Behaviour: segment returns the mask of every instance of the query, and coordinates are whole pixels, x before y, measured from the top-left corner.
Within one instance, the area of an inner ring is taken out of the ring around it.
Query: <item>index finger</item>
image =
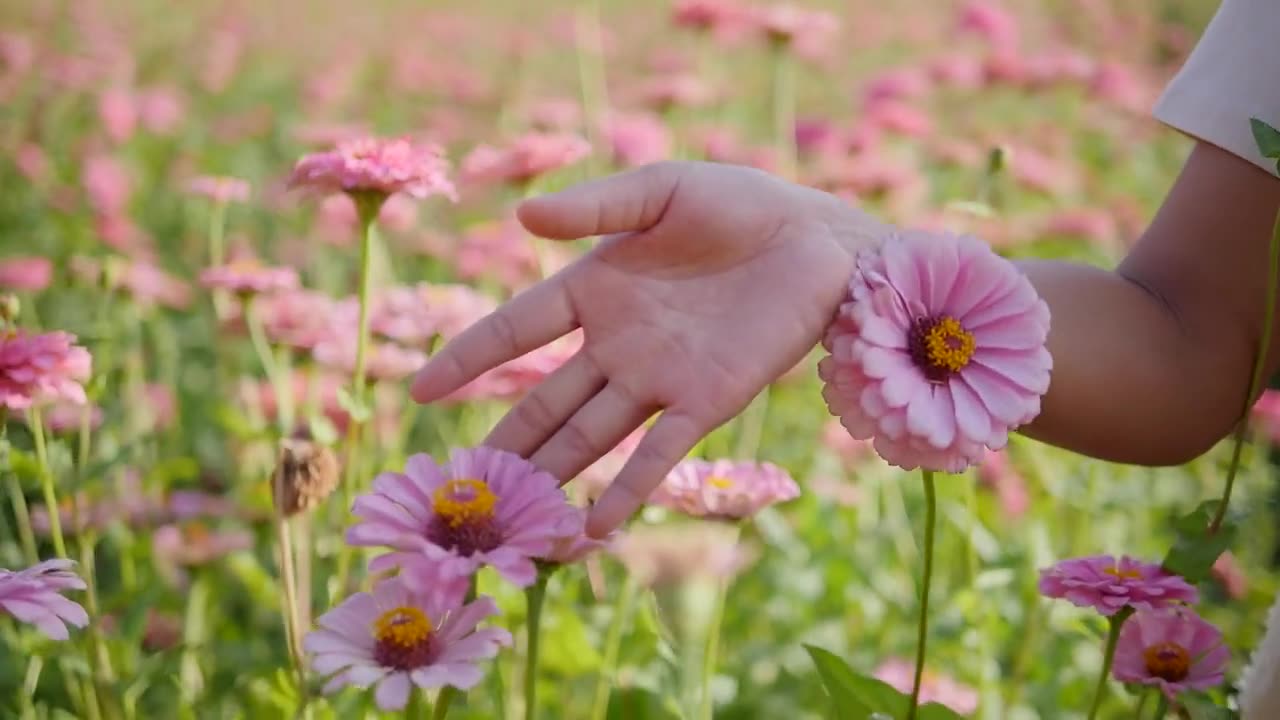
[[[616,478],[589,511],[586,526],[587,535],[602,539],[622,524],[635,513],[676,465],[680,462],[705,434],[704,425],[685,412],[670,409],[665,411],[646,433]]]
[[[563,274],[557,274],[526,289],[490,314],[466,329],[433,355],[415,377],[409,393],[419,403],[430,402],[450,394],[485,372],[546,344],[576,329],[577,322],[564,286]]]

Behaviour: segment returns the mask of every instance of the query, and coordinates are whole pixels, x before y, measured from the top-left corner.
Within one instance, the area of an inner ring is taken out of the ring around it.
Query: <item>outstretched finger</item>
[[[624,523],[644,503],[677,463],[681,461],[706,432],[706,426],[681,410],[666,410],[644,435],[639,444],[614,481],[605,491],[589,512],[586,529],[588,535],[599,538],[604,537]]]
[[[582,350],[548,376],[514,406],[495,426],[484,441],[484,445],[528,457],[549,438],[605,385],[606,379],[587,355]]]
[[[484,372],[544,345],[572,331],[578,326],[560,274],[547,279],[523,291],[492,313],[466,329],[436,353],[416,375],[411,388],[411,396],[419,403],[430,402],[452,393]]]
[[[656,405],[646,406],[639,402],[618,383],[612,381],[585,404],[530,457],[531,462],[560,479],[562,483],[571,480],[598,459],[621,442],[654,413]]]
[[[573,239],[613,233],[644,232],[660,221],[676,190],[683,170],[678,163],[657,163],[608,177],[586,182],[556,193],[527,200],[517,209],[518,217],[527,230],[539,236],[554,239]]]

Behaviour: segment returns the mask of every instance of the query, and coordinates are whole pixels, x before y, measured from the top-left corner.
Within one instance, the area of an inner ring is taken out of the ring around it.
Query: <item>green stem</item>
[[[926,504],[926,514],[924,536],[924,566],[919,615],[918,619],[916,660],[910,702],[907,713],[907,720],[916,720],[926,655],[928,627],[928,609],[932,578],[936,516],[936,493],[933,470],[922,470]]]
[[[1167,698],[1161,693],[1158,698],[1158,702],[1153,715],[1153,720],[1162,720],[1168,712],[1169,706]]]
[[[60,513],[51,470],[49,464],[41,414],[38,407],[32,406],[29,416],[36,452],[43,494],[48,512],[49,523],[56,554],[60,558],[68,558],[61,526]]]
[[[359,304],[355,362],[350,396],[357,412],[352,412],[345,440],[343,490],[344,507],[349,510],[354,500],[356,479],[360,471],[359,462],[360,440],[364,422],[364,414],[370,411],[365,405],[366,389],[366,365],[369,336],[370,285],[372,266],[371,260],[374,235],[374,223],[386,196],[378,194],[353,194],[352,199],[356,206],[360,225],[360,261],[358,285],[358,300]],[[353,549],[344,543],[338,559],[338,592],[344,594],[348,579]]]
[[[1143,691],[1139,700],[1137,707],[1135,708],[1134,715],[1135,718],[1141,718],[1152,695],[1153,691],[1149,688],[1147,690]]]
[[[446,686],[440,692],[432,716],[432,720],[444,720],[446,717],[456,691],[453,686]]]
[[[555,567],[549,570],[539,569],[538,576],[533,585],[526,589],[527,623],[527,642],[526,663],[523,681],[524,687],[525,720],[537,720],[537,672],[538,664],[541,616],[548,582]]]
[[[431,715],[430,704],[426,696],[426,692],[420,688],[413,686],[410,691],[410,695],[408,704],[405,709],[404,716],[407,720],[423,720]]]
[[[723,578],[718,581],[713,612],[708,629],[708,636],[705,653],[703,660],[703,670],[701,686],[701,708],[700,717],[704,720],[712,720],[714,712],[714,700],[711,687],[717,664],[721,629],[729,584],[729,578]]]
[[[1103,664],[1095,691],[1094,700],[1088,715],[1088,720],[1094,720],[1098,713],[1106,693],[1107,684],[1111,670],[1121,629],[1124,623],[1132,613],[1132,608],[1127,607],[1109,619],[1109,630],[1104,655]]]
[[[227,204],[223,202],[215,202],[210,213],[209,238],[209,264],[214,267],[222,266],[225,261],[224,239]],[[221,289],[215,289],[212,295],[216,318],[220,320],[226,316],[226,308],[228,300],[226,291]]]
[[[292,389],[287,377],[282,377],[281,367],[266,337],[260,315],[256,298],[248,295],[244,300],[245,318],[252,346],[259,360],[276,397],[277,411],[277,419],[281,436],[285,437],[292,431],[293,415]]]
[[[754,399],[742,416],[740,423],[740,432],[736,454],[739,459],[757,459],[769,408],[771,385],[767,387]]]
[[[28,660],[27,669],[24,677],[21,695],[22,701],[22,720],[33,719],[37,717],[34,700],[43,666],[44,658],[37,654],[33,654]]]
[[[598,677],[590,718],[594,720],[606,720],[609,699],[619,658],[623,633],[631,614],[634,603],[639,591],[639,584],[629,575],[624,582],[606,640],[604,654]]]
[[[18,527],[18,532],[24,556],[28,565],[33,565],[40,561],[30,519],[30,513],[20,484],[17,475],[6,469],[3,471]]]
[[[1280,216],[1278,212],[1269,245],[1266,302],[1261,337],[1243,412],[1234,434],[1232,456],[1226,479],[1222,499],[1207,532],[1212,535],[1220,529],[1227,512],[1239,466],[1250,410],[1263,382],[1272,338],[1276,307],[1277,286],[1280,279]]]
[[[188,596],[184,624],[183,653],[180,665],[180,685],[184,702],[193,703],[204,693],[204,678],[199,659],[205,649],[204,644],[206,637],[205,623],[209,593],[209,580],[199,568],[194,570]]]

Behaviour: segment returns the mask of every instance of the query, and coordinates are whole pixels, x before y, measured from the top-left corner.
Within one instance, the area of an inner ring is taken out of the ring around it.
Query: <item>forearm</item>
[[[1255,347],[1246,334],[1208,326],[1202,312],[1180,313],[1163,297],[1120,273],[1082,265],[1051,261],[1029,261],[1019,263],[1050,307],[1052,318],[1049,345],[1054,361],[1051,385],[1038,420],[1022,430],[1027,436],[1094,457],[1119,462],[1152,465],[1178,464],[1203,453],[1229,431],[1242,412]]]

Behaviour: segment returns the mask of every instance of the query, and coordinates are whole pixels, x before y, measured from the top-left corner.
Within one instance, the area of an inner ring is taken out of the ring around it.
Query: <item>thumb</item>
[[[647,231],[660,221],[685,171],[685,165],[677,162],[662,162],[581,184],[556,193],[527,200],[518,207],[517,216],[527,230],[541,237],[566,240],[606,234]]]

